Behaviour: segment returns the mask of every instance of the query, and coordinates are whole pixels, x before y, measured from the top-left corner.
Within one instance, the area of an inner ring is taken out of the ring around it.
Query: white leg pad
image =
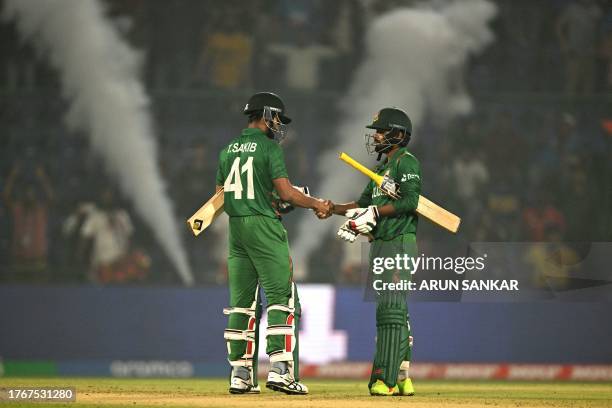
[[[252,361],[255,348],[257,325],[256,309],[257,309],[259,294],[259,285],[256,285],[254,300],[252,303],[250,308],[232,307],[224,308],[222,312],[226,315],[237,314],[242,314],[248,316],[247,328],[245,330],[231,329],[224,329],[224,337],[226,341],[228,355],[231,354],[231,346],[230,341],[235,340],[247,342],[246,350],[241,359],[229,363],[233,366],[237,366],[252,367]]]
[[[284,351],[285,352],[280,352],[274,353],[269,356],[270,360],[271,363],[275,362],[292,361],[293,361],[293,353]]]

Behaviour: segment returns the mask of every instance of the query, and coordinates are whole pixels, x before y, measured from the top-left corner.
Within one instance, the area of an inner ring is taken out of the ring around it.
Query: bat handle
[[[338,158],[354,168],[375,181],[375,182],[379,183],[378,179],[381,177],[375,173],[352,158],[346,153],[342,152]]]

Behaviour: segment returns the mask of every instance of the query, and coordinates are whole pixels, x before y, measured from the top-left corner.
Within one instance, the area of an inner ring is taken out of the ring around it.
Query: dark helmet
[[[377,142],[373,135],[366,135],[366,147],[369,153],[379,153],[379,160],[381,154],[391,150],[393,146],[398,145],[402,147],[408,145],[412,131],[412,124],[410,118],[403,110],[394,107],[392,108],[382,108],[374,117],[372,124],[365,127],[367,128],[382,131],[385,135],[383,142]]]
[[[398,129],[405,132],[407,135],[411,135],[412,131],[412,124],[407,114],[403,110],[396,108],[383,108],[375,115],[371,125],[366,126],[366,128],[378,130],[385,130]]]
[[[259,92],[250,97],[244,109],[243,113],[250,116],[249,121],[256,119],[263,118],[267,127],[267,136],[279,142],[283,140],[286,136],[287,130],[287,124],[291,122],[291,119],[285,115],[285,107],[283,102],[279,96],[270,92]],[[252,117],[254,115],[258,116]]]
[[[280,119],[283,124],[288,124],[293,120],[285,115],[285,107],[283,102],[279,96],[270,92],[259,92],[250,97],[244,109],[244,114],[249,115],[256,112],[265,110],[265,108],[269,108],[272,113],[277,113]]]

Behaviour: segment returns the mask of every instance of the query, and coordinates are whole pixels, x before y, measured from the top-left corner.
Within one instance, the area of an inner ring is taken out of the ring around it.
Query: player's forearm
[[[294,187],[287,178],[278,178],[273,180],[274,186],[277,193],[281,200],[286,202],[295,207],[307,208],[315,210],[317,212],[328,213],[330,208],[330,203],[310,196],[305,194],[300,190]]]
[[[388,204],[381,206],[377,206],[379,217],[388,217],[397,215],[397,213],[396,209],[393,204]]]
[[[355,201],[347,203],[342,204],[338,204],[334,203],[334,205],[332,209],[333,214],[339,215],[343,215],[347,212],[346,211],[354,208],[358,208],[358,204]]]
[[[293,188],[292,190],[284,200],[296,207],[315,209],[320,201],[316,198],[312,197],[306,195],[297,189]],[[280,199],[283,199],[282,195]]]

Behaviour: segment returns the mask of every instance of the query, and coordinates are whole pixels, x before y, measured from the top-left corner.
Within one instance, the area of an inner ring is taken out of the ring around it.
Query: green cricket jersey
[[[399,185],[400,199],[394,200],[383,193],[373,181],[369,182],[357,203],[361,208],[373,205],[380,207],[390,203],[395,207],[397,214],[391,217],[382,217],[378,222],[372,233],[375,239],[390,240],[400,235],[410,233],[416,233],[418,222],[418,217],[415,211],[418,205],[418,201],[421,189],[420,164],[416,158],[404,148],[400,148],[389,161],[386,161],[375,170],[376,174],[387,175]]]
[[[219,165],[216,177],[216,184],[224,187],[224,210],[231,217],[237,217],[257,215],[279,218],[278,214],[272,206],[274,186],[273,179],[288,177],[283,152],[279,144],[268,138],[264,132],[256,128],[248,128],[243,130],[241,135],[230,142],[221,152],[219,158]]]

